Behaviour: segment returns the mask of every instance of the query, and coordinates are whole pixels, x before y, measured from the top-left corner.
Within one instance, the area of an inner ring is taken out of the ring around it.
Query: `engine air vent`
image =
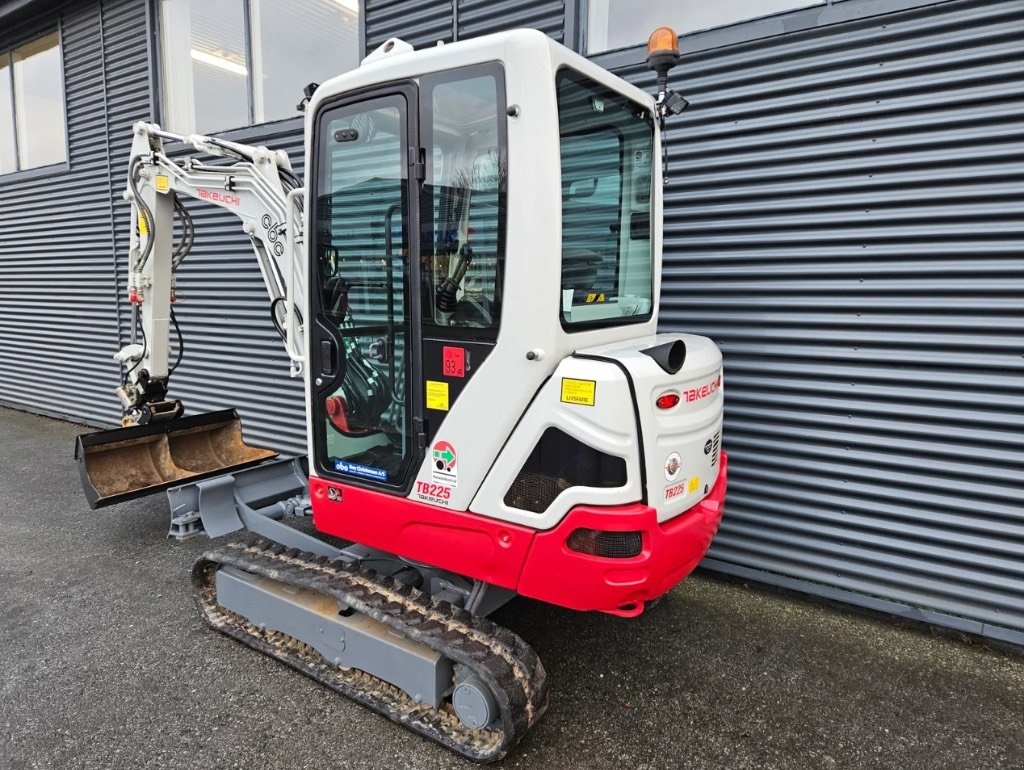
[[[626,482],[626,464],[624,459],[606,454],[588,446],[557,428],[547,428],[503,498],[505,505],[535,513],[543,513],[563,490],[576,486],[611,488],[623,486]]]

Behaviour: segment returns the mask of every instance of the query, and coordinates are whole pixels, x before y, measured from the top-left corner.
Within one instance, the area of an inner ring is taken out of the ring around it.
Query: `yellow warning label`
[[[594,406],[596,394],[596,381],[575,379],[567,378],[563,378],[561,385],[561,402],[580,405]]]
[[[693,477],[689,479],[687,487],[687,493],[689,494],[697,491],[699,487],[700,483],[699,477]]]
[[[447,382],[435,381],[428,380],[426,383],[426,408],[445,411],[449,411],[449,386]]]
[[[586,303],[590,304],[595,302],[602,303],[606,301],[605,293],[589,293],[586,298]]]
[[[138,228],[140,235],[144,236],[148,236],[148,229],[146,223],[146,219],[144,215],[140,212],[137,220],[138,224]]]
[[[154,185],[157,191],[162,193],[168,191],[169,187],[169,178],[167,175],[159,174],[155,176]]]

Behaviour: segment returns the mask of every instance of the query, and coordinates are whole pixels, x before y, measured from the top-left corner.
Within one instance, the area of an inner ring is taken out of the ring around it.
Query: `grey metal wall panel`
[[[238,408],[249,440],[284,451],[305,452],[304,405],[301,384],[288,378],[287,358],[269,320],[269,305],[253,252],[237,218],[209,206],[186,201],[197,225],[196,246],[178,273],[178,302],[174,307],[185,339],[185,354],[171,384],[171,395],[184,401],[188,414],[229,407]],[[105,122],[109,138],[111,216],[107,225],[107,248],[115,250],[120,299],[117,307],[121,342],[130,340],[131,305],[125,301],[131,206],[120,197],[125,188],[133,122],[152,119],[151,73],[145,31],[148,26],[146,3],[139,0],[105,1],[102,7],[107,88]],[[256,141],[287,150],[300,168],[302,160],[302,129],[282,130],[282,124],[269,126]],[[116,385],[117,369],[96,379],[106,391]],[[116,403],[96,418],[108,424],[120,413]],[[108,259],[107,272],[110,281],[113,276]]]
[[[129,341],[130,307],[127,301],[127,287],[130,220],[130,205],[121,198],[126,186],[127,167],[132,139],[132,127],[135,122],[152,119],[153,100],[146,37],[139,32],[148,28],[146,3],[139,0],[105,0],[101,6],[103,36],[101,40],[104,55],[106,128],[108,139],[108,171],[110,190],[112,245],[116,268],[119,323],[119,345]]]
[[[71,169],[43,178],[8,183],[0,176],[0,401],[28,409],[65,416],[99,425],[115,425],[121,410],[113,394],[119,374],[110,357],[129,336],[131,307],[124,299],[131,208],[122,200],[133,122],[152,119],[147,8],[142,0],[108,0],[77,5],[61,14]],[[267,302],[255,261],[235,218],[201,206],[192,206],[201,229],[196,248],[179,275],[182,302],[176,307],[186,339],[186,355],[171,388],[192,413],[230,406],[239,407],[250,439],[286,450],[304,452],[304,418],[301,386],[288,378],[286,358],[268,320]],[[301,164],[302,130],[272,139]],[[39,18],[21,37],[55,26],[59,17]]]
[[[289,379],[287,359],[280,342],[269,321],[269,303],[248,242],[235,218],[212,207],[187,203],[197,225],[196,245],[177,276],[180,301],[175,307],[186,342],[185,356],[173,382],[173,395],[183,399],[192,413],[234,405],[240,411],[249,439],[287,452],[305,451],[305,415],[301,381]],[[389,37],[398,36],[420,48],[453,39],[453,7],[451,1],[427,2],[365,0],[366,46],[370,51]],[[532,10],[525,15],[515,3],[459,2],[459,36],[479,35],[513,26],[532,25],[560,38],[563,12],[561,1],[527,4]],[[287,150],[298,173],[302,175],[302,130],[272,125],[255,129],[245,141]],[[119,231],[127,232],[128,205],[118,208]],[[125,171],[119,168],[116,183],[119,187]],[[121,316],[125,322],[130,310],[122,305]],[[119,256],[123,260],[127,245],[119,245]]]
[[[438,41],[453,42],[453,0],[365,0],[366,50],[370,52],[390,37],[399,37],[417,48],[433,46]]]
[[[397,36],[419,48],[432,46],[438,41],[450,42],[515,28],[536,28],[559,41],[563,39],[565,15],[565,0],[533,0],[527,3],[520,0],[409,0],[366,0],[366,35],[367,51],[372,50],[389,37]]]
[[[534,0],[530,2],[519,0],[457,0],[458,35],[460,39],[470,38],[514,28],[532,28],[540,30],[559,42],[563,40],[565,12],[563,0]]]
[[[64,67],[69,158],[67,168],[41,174],[0,177],[0,402],[28,409],[101,424],[120,413],[113,392],[119,372],[111,357],[118,345],[115,279],[111,230],[110,186],[108,177],[107,86],[102,43],[101,5],[96,2],[65,5],[60,12],[40,16],[28,24],[0,32],[0,49],[5,49],[60,26]],[[145,51],[144,25],[133,30]],[[126,4],[113,2],[107,4],[112,10]],[[136,66],[147,71],[144,57]],[[126,106],[131,97],[119,97]]]
[[[1024,16],[1020,2],[950,2],[687,55],[672,80],[693,106],[670,124],[670,182],[666,195],[662,328],[702,332],[720,342],[726,361],[726,435],[732,476],[724,523],[705,564],[720,570],[872,605],[915,607],[905,612],[1024,644],[1024,117]],[[654,79],[637,64],[619,73],[651,91]]]

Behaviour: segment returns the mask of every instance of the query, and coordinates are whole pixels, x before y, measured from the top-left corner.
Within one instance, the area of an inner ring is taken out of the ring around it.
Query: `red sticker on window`
[[[465,378],[465,349],[460,347],[451,347],[445,346],[443,349],[443,358],[442,363],[444,376],[461,378]]]

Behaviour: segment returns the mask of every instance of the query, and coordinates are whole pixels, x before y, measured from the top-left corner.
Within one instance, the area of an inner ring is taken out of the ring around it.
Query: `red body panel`
[[[313,477],[310,482],[315,527],[322,532],[507,588],[532,598],[576,610],[597,610],[625,616],[639,615],[645,601],[659,597],[685,578],[704,557],[722,517],[727,480],[727,455],[722,452],[719,475],[712,490],[700,503],[670,520],[659,524],[654,508],[638,503],[618,506],[577,506],[555,528],[542,532],[467,512],[456,511]],[[608,531],[642,531],[643,551],[631,558],[603,558],[573,551],[565,544],[572,532],[580,527]],[[331,499],[330,489],[337,490],[339,499]]]
[[[388,494],[336,483],[315,477],[309,480],[315,526],[319,531],[483,581],[514,590],[535,530],[465,512],[455,511]],[[338,489],[340,500],[329,499],[328,488]]]

